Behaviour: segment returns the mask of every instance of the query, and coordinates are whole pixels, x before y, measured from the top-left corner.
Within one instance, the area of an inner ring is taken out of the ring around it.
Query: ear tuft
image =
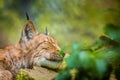
[[[45,31],[45,35],[49,35],[47,27],[46,27]]]
[[[27,12],[26,11],[26,17],[28,21],[29,19],[29,17]]]

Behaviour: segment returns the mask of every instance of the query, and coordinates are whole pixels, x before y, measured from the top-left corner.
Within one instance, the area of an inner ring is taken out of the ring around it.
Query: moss
[[[27,73],[28,72],[23,71],[19,71],[19,73],[17,75],[16,80],[34,80],[34,79],[30,77]]]

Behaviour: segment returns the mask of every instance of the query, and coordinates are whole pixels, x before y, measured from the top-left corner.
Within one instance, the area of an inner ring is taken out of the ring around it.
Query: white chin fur
[[[61,63],[61,62],[50,61],[44,58],[36,58],[35,57],[34,62],[36,65],[37,66],[42,66],[47,67],[52,69],[56,69],[59,68],[59,67]]]

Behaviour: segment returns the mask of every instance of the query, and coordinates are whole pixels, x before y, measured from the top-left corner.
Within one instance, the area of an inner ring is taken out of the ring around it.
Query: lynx
[[[22,68],[22,69],[27,68],[33,68],[33,65],[49,67],[50,68],[59,68],[57,67],[61,64],[63,57],[64,56],[60,56],[60,53],[61,49],[58,45],[57,41],[50,36],[48,34],[47,28],[45,34],[39,34],[39,33],[36,29],[32,21],[30,20],[28,15],[26,13],[27,19],[27,21],[24,27],[23,28],[21,35],[21,37],[18,43],[14,45],[8,46],[6,48],[2,49],[0,49],[0,80],[14,80],[18,71]]]

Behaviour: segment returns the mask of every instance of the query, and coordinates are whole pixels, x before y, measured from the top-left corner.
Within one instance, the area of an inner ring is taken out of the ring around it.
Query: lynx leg
[[[11,72],[7,70],[0,70],[0,80],[13,80],[13,76]]]

